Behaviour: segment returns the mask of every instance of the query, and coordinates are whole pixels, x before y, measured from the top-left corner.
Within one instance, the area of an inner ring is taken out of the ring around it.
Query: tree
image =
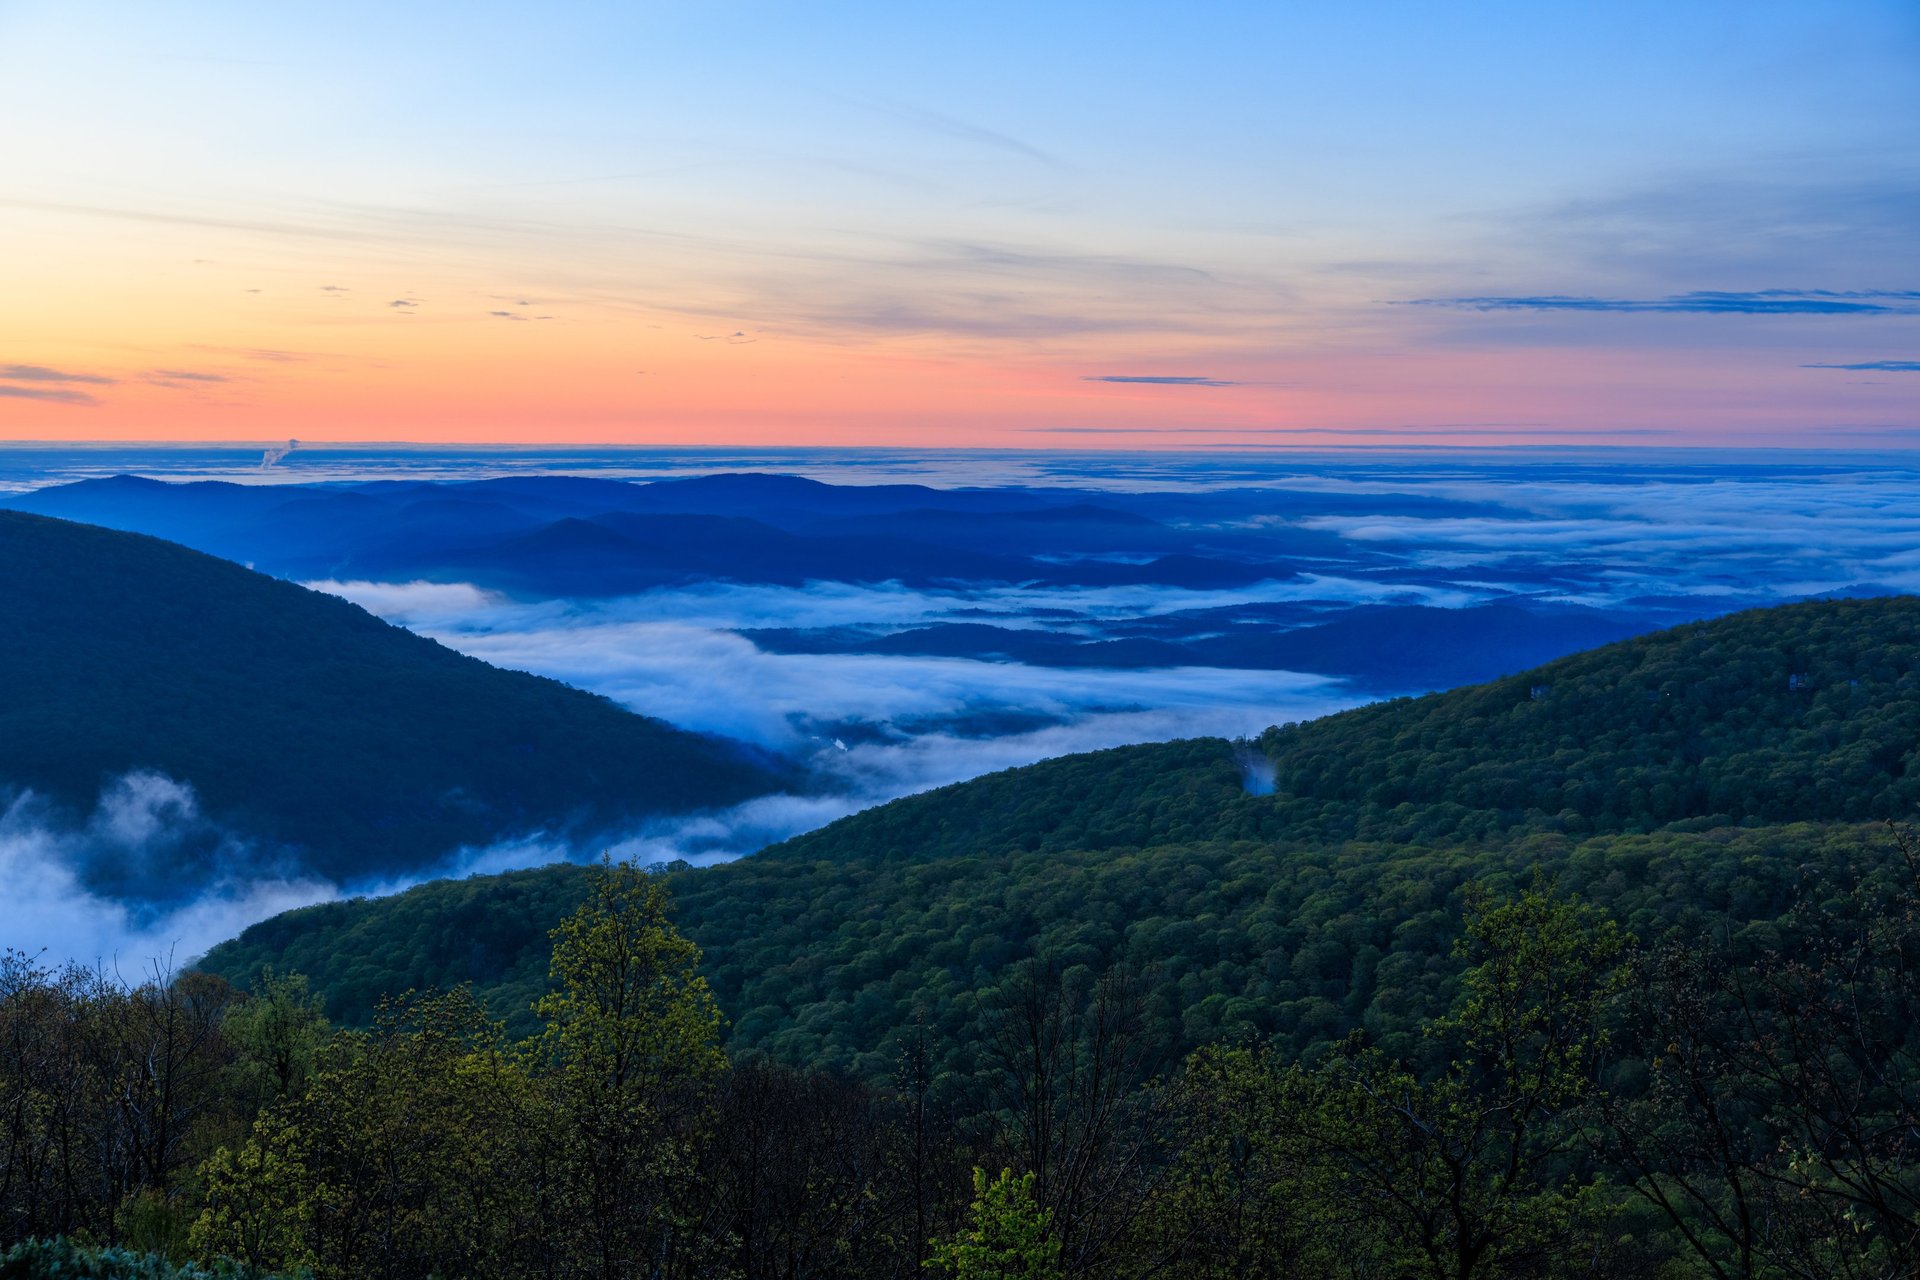
[[[1035,1175],[1029,1172],[1017,1178],[1007,1169],[989,1181],[983,1169],[974,1169],[974,1196],[966,1225],[952,1237],[936,1242],[926,1265],[932,1272],[959,1280],[1056,1280],[1064,1274],[1060,1267],[1061,1242],[1053,1231],[1052,1216],[1034,1197]]]
[[[1461,956],[1479,961],[1465,972],[1455,1012],[1435,1025],[1433,1034],[1458,1046],[1450,1064],[1432,1079],[1354,1043],[1302,1078],[1298,1134],[1323,1164],[1325,1193],[1358,1203],[1378,1226],[1386,1255],[1435,1280],[1577,1274],[1592,1262],[1590,1229],[1603,1213],[1593,1180],[1578,1176],[1579,1109],[1593,1095],[1593,1056],[1604,1039],[1602,1012],[1621,984],[1620,959],[1627,941],[1616,926],[1589,909],[1553,895],[1543,881],[1509,901],[1497,902],[1481,888],[1470,892]]]
[[[572,1229],[561,1251],[568,1270],[614,1279],[636,1274],[659,1274],[675,1268],[697,1245],[685,1227],[696,1164],[696,1144],[711,1106],[713,1082],[726,1063],[718,1044],[721,1014],[699,969],[699,948],[672,928],[668,892],[662,880],[628,864],[602,860],[583,903],[555,929],[551,976],[558,988],[534,1006],[544,1025],[537,1051],[557,1109],[565,1184],[559,1221]]]
[[[1046,1208],[1060,1245],[1064,1274],[1077,1275],[1099,1268],[1106,1253],[1129,1232],[1133,1216],[1142,1211],[1160,1166],[1148,1084],[1153,1054],[1144,1030],[1147,978],[1121,959],[1090,982],[1046,956],[1021,963],[998,993],[994,1034],[989,1047],[996,1070],[996,1109],[1003,1147],[1027,1169],[1035,1200]]]
[[[1605,1107],[1610,1155],[1714,1277],[1724,1280],[1779,1274],[1818,1280],[1920,1275],[1920,845],[1909,831],[1892,830],[1897,858],[1860,880],[1811,879],[1780,928],[1656,948],[1638,958],[1623,1010],[1633,1049],[1619,1065],[1640,1087]]]
[[[1293,1114],[1302,1104],[1302,1076],[1285,1069],[1268,1049],[1210,1048],[1193,1054],[1171,1085],[1164,1131],[1173,1158],[1160,1190],[1122,1249],[1121,1275],[1186,1280],[1284,1280],[1307,1275],[1339,1276],[1357,1269],[1342,1265],[1364,1246],[1372,1226],[1356,1202],[1314,1195],[1318,1153],[1309,1147]]]
[[[1602,1039],[1600,1016],[1613,990],[1624,939],[1609,921],[1538,886],[1504,903],[1479,890],[1470,893],[1461,958],[1470,961],[1454,1011],[1430,1029],[1442,1065],[1423,1069],[1352,1037],[1317,1065],[1291,1063],[1268,1051],[1214,1050],[1192,1059],[1175,1092],[1173,1140],[1182,1145],[1165,1191],[1130,1251],[1136,1274],[1193,1277],[1318,1275],[1428,1277],[1432,1280],[1626,1274],[1633,1261],[1616,1256],[1598,1236],[1606,1215],[1601,1190],[1580,1164],[1580,1107],[1593,1092],[1592,1054]]]
[[[713,1209],[707,1230],[727,1240],[733,1274],[744,1280],[791,1280],[796,1277],[890,1277],[917,1274],[910,1129],[900,1100],[873,1087],[825,1074],[758,1062],[732,1068],[722,1080],[712,1135],[703,1145],[703,1173]]]
[[[193,1241],[204,1255],[229,1257],[255,1268],[311,1266],[321,1277],[420,1277],[450,1275],[502,1279],[541,1274],[547,1226],[538,1199],[546,1115],[519,1054],[511,1052],[465,988],[441,995],[411,996],[385,1004],[372,1032],[336,1035],[305,1092],[266,1108],[238,1149],[221,1148],[205,1165],[206,1205],[194,1227]]]
[[[330,1030],[319,996],[311,992],[307,978],[299,974],[276,974],[271,968],[264,970],[247,999],[226,1013],[225,1029],[237,1052],[240,1083],[262,1107],[301,1094],[316,1066]]]
[[[222,1019],[237,995],[222,978],[196,972],[176,973],[157,963],[147,981],[132,987],[111,974],[70,965],[54,973],[23,952],[0,952],[0,1229],[7,1238],[83,1231],[108,1240],[123,1234],[123,1224],[170,1246],[183,1236],[191,1211],[180,1203],[181,1175],[199,1163],[217,1134],[236,1120],[225,1076],[232,1056]]]

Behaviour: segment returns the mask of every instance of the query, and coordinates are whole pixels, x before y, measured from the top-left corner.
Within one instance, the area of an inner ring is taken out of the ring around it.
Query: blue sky
[[[1399,427],[1565,432],[1658,431],[1687,444],[1870,441],[1913,426],[1920,251],[1920,8],[1905,4],[1302,5],[0,4],[0,168],[0,233],[35,250],[0,263],[0,365],[42,374],[0,381],[0,436],[633,440],[637,442],[1009,444],[1113,430],[1135,446],[1156,427],[1327,444]]]

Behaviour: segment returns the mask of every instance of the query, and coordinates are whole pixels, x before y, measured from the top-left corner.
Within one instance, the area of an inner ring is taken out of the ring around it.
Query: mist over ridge
[[[1,506],[157,535],[317,589],[494,666],[548,676],[684,730],[738,743],[791,771],[766,794],[603,827],[496,821],[485,836],[414,849],[402,860],[328,871],[236,829],[205,840],[248,853],[197,879],[195,895],[169,903],[130,881],[71,880],[97,861],[94,816],[129,774],[105,776],[54,814],[15,778],[7,851],[25,881],[100,897],[107,925],[84,944],[153,947],[169,936],[203,946],[256,910],[612,851],[644,861],[721,862],[898,796],[1067,753],[1185,737],[1243,738],[1374,699],[1471,683],[1685,620],[1809,596],[1904,592],[1920,581],[1920,468],[1904,458],[1527,451],[1302,458],[916,454],[910,451],[451,451],[301,448],[262,469],[259,453],[233,449],[0,451]],[[194,797],[196,822],[219,826],[191,778],[152,775]]]

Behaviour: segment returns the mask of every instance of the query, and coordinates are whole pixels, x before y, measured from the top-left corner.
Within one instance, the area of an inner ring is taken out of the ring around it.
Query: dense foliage
[[[1919,740],[1920,600],[1892,599],[1789,606],[1631,641],[1505,682],[1362,709],[1268,734],[1264,750],[1205,739],[1070,756],[895,802],[727,866],[673,873],[684,928],[706,952],[708,977],[731,1018],[730,1049],[873,1075],[884,1070],[908,1028],[926,1023],[951,1047],[939,1067],[955,1089],[968,1077],[983,1006],[1015,961],[1041,950],[1096,967],[1123,953],[1157,966],[1150,1020],[1165,1053],[1253,1036],[1292,1056],[1320,1051],[1359,1027],[1406,1053],[1453,995],[1452,943],[1465,883],[1518,883],[1540,866],[1647,938],[1778,920],[1807,874],[1858,865],[1877,833],[1848,819],[1883,815],[1919,784],[1904,766]],[[544,930],[579,901],[577,868],[425,886],[394,899],[320,906],[261,923],[207,957],[207,967],[240,982],[264,964],[309,973],[337,1019],[362,1023],[382,991],[473,981],[496,1014],[522,1031],[545,970]],[[1276,794],[1251,795],[1243,778],[1263,758],[1276,769]],[[1798,801],[1815,824],[1782,822]]]
[[[496,669],[374,618],[354,605],[147,537],[0,510],[0,599],[7,601],[7,625],[0,629],[0,788],[26,788],[77,813],[87,812],[110,780],[133,771],[154,771],[192,786],[212,824],[175,851],[176,863],[148,868],[152,882],[128,887],[146,898],[192,887],[230,833],[260,842],[259,860],[295,851],[297,864],[336,880],[429,865],[457,848],[543,827],[608,824],[642,815],[724,804],[779,785],[780,777],[732,745],[674,729],[552,680]]]
[[[1248,747],[1203,739],[1068,756],[909,797],[794,839],[762,856],[840,859],[934,858],[1003,852],[1148,847],[1207,839],[1481,841],[1518,829],[1569,833],[1645,831],[1684,820],[1726,825],[1833,819],[1883,819],[1906,814],[1920,794],[1920,598],[1900,597],[1784,605],[1671,629],[1556,661],[1517,676],[1443,693],[1379,703],[1309,722],[1273,728]],[[1243,783],[1254,772],[1266,786],[1269,766],[1273,794],[1253,795]]]
[[[1905,1136],[1920,1124],[1914,1033],[1920,1016],[1920,846],[1897,835],[1860,879],[1812,877],[1766,939],[1700,936],[1648,945],[1539,876],[1524,888],[1463,890],[1454,995],[1409,1055],[1357,1033],[1308,1062],[1262,1044],[1217,1044],[1163,1065],[1151,1049],[1152,964],[1073,965],[1051,954],[1013,964],[985,1006],[978,1093],[962,1107],[941,1103],[932,1084],[933,1034],[921,1027],[879,1080],[725,1060],[698,953],[667,921],[665,878],[611,865],[589,873],[583,903],[553,931],[552,993],[537,1003],[541,1035],[516,1044],[460,989],[388,1001],[368,1031],[328,1031],[299,979],[266,977],[250,997],[207,975],[157,975],[135,988],[10,957],[0,998],[0,1096],[9,1122],[0,1156],[0,1237],[8,1275],[264,1276],[273,1270],[333,1278],[656,1277],[660,1280],[783,1280],[803,1276],[1046,1280],[1319,1276],[1473,1280],[1898,1277],[1920,1267],[1920,1163]]]
[[[222,1259],[206,1267],[190,1261],[177,1264],[164,1254],[115,1246],[85,1245],[67,1237],[23,1240],[0,1254],[0,1280],[276,1280],[260,1272],[247,1272]]]
[[[1459,967],[1452,954],[1466,884],[1523,884],[1538,866],[1553,870],[1562,885],[1604,907],[1644,939],[1768,926],[1786,912],[1809,874],[1842,875],[1873,856],[1884,835],[1877,827],[1804,825],[1601,837],[1532,836],[1473,849],[1350,843],[1324,848],[1217,842],[1143,850],[1082,851],[871,864],[752,858],[724,867],[670,872],[682,926],[706,953],[706,974],[730,1019],[729,1050],[876,1076],[889,1071],[902,1038],[923,1024],[938,1034],[943,1087],[961,1088],[974,1077],[984,1011],[1019,960],[1042,951],[1073,965],[1101,967],[1123,954],[1154,969],[1147,1015],[1154,1040],[1166,1055],[1211,1042],[1270,1041],[1286,1056],[1315,1053],[1359,1028],[1409,1054],[1419,1053],[1423,1025],[1453,998]],[[519,1032],[532,1029],[527,1007],[545,988],[546,929],[581,899],[583,869],[557,867],[427,885],[392,898],[321,905],[267,920],[211,953],[204,966],[242,983],[265,965],[308,973],[337,1019],[364,1023],[382,991],[473,982],[491,1010]]]
[[[1668,633],[1501,684],[1375,707],[1266,738],[1279,787],[1271,797],[1242,786],[1249,750],[1197,741],[1052,761],[895,805],[724,868],[571,868],[440,883],[377,902],[339,903],[277,917],[211,954],[202,973],[126,992],[18,967],[7,1016],[146,1026],[137,1011],[178,1002],[211,1029],[200,1076],[245,1067],[242,1116],[207,1102],[156,1163],[100,1152],[85,1228],[117,1239],[133,1205],[189,1202],[196,1216],[177,1259],[310,1266],[321,1276],[1906,1277],[1920,1271],[1920,845],[1867,818],[1904,801],[1918,601],[1809,605]],[[375,1012],[369,1029],[310,1036],[314,998],[267,967],[306,973],[339,1017],[368,1026],[367,1001],[412,985],[455,993],[406,999]],[[28,1045],[117,1043],[63,1031],[0,1041],[40,1063]],[[1577,743],[1591,744],[1593,785],[1569,790]],[[1798,785],[1815,821],[1783,821]],[[17,1217],[15,1236],[72,1228]]]

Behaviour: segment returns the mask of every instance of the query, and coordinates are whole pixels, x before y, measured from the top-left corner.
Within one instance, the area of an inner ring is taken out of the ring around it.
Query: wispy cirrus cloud
[[[1778,154],[1702,172],[1694,168],[1659,179],[1510,214],[1498,219],[1499,242],[1529,246],[1542,260],[1582,266],[1593,278],[1731,284],[1765,278],[1823,279],[1857,285],[1872,279],[1890,262],[1911,261],[1920,242],[1920,168],[1911,156],[1876,155],[1864,166],[1858,156]]]
[[[1065,170],[1070,167],[1058,156],[1011,135],[942,113],[901,103],[873,102],[856,104],[938,135],[1014,155],[1056,170]]]
[[[0,397],[31,400],[52,403],[87,406],[97,405],[99,401],[93,396],[85,392],[62,387],[25,387],[0,384]]]
[[[225,375],[201,371],[173,369],[156,369],[149,374],[149,378],[155,380],[169,380],[190,382],[221,383],[231,380]]]
[[[1104,334],[1247,334],[1272,328],[1293,292],[1277,280],[1249,271],[1223,272],[1169,259],[1050,246],[943,238],[860,244],[798,260],[764,257],[750,269],[740,302],[724,314],[750,315],[785,332],[869,339],[878,336],[942,335],[970,342],[1057,340]]]
[[[264,348],[241,348],[225,347],[207,344],[195,344],[195,349],[233,356],[252,361],[272,363],[296,363],[306,361],[314,357],[306,353]]]
[[[1243,385],[1239,382],[1206,376],[1170,375],[1084,375],[1082,381],[1105,383],[1197,387],[1227,387]]]
[[[1813,363],[1803,364],[1801,368],[1870,372],[1920,372],[1920,360],[1876,360],[1848,363]]]
[[[149,370],[141,380],[150,385],[177,390],[191,390],[226,383],[232,380],[226,375],[204,371],[168,368]]]
[[[1386,427],[1146,427],[1058,426],[1020,429],[1029,434],[1115,436],[1290,437],[1516,437],[1527,438],[1550,437],[1594,438],[1668,436],[1679,434],[1675,429],[1646,427],[1558,428],[1544,425],[1460,423],[1456,424]]]
[[[100,375],[80,373],[52,368],[47,366],[15,363],[0,366],[0,389],[0,397],[54,404],[93,406],[99,403],[96,397],[83,390],[76,389],[76,385],[113,385],[117,379]]]
[[[45,366],[25,364],[0,365],[0,378],[16,382],[105,385],[113,385],[116,380],[111,377],[60,370]]]
[[[1574,295],[1486,295],[1409,299],[1403,305],[1453,308],[1480,311],[1532,311],[1592,313],[1752,315],[1865,315],[1920,314],[1920,290],[1805,290],[1771,289],[1755,291],[1698,291],[1653,298],[1632,299]]]

